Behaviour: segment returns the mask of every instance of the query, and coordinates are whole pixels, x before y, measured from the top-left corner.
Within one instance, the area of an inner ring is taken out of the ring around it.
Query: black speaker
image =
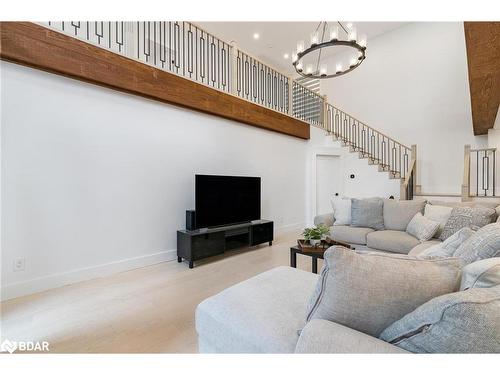
[[[195,230],[196,228],[196,223],[195,210],[186,210],[186,230]]]

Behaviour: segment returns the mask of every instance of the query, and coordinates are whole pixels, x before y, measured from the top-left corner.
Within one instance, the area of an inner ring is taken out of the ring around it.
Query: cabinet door
[[[253,246],[267,242],[272,241],[273,239],[273,223],[273,222],[255,225],[251,226],[251,246]]]
[[[220,232],[208,233],[194,236],[192,240],[192,250],[193,260],[196,260],[224,253],[225,247],[225,235],[223,231]]]

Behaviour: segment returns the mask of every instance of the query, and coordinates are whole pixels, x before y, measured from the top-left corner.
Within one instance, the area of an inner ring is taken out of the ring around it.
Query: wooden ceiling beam
[[[33,23],[25,22],[0,22],[0,59],[72,78],[151,99],[203,112],[257,127],[308,140],[310,136],[310,127],[308,123],[195,82],[79,40]]]
[[[500,22],[464,22],[464,28],[467,52],[468,70],[474,135],[478,135],[487,134],[489,129],[493,128],[500,102]]]

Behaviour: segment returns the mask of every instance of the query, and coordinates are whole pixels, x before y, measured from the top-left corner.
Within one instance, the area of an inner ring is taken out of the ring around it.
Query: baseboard
[[[54,274],[42,277],[20,282],[2,285],[1,296],[0,300],[2,301],[43,291],[83,281],[111,275],[117,273],[176,259],[176,250],[174,249],[147,255],[125,259],[100,265],[82,268],[61,273]]]
[[[177,258],[176,249],[173,249],[143,256],[125,259],[103,264],[40,277],[25,281],[2,285],[0,300],[3,301],[68,285],[78,282],[84,281],[107,276],[121,272],[143,267],[163,262],[175,260]],[[304,223],[294,223],[275,228],[275,238],[296,232],[300,230],[304,227]]]

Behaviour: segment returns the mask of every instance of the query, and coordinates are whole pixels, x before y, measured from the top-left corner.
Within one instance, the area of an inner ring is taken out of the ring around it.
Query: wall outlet
[[[25,258],[16,258],[14,261],[13,266],[13,270],[14,272],[23,271],[25,270],[25,266],[26,260]]]

